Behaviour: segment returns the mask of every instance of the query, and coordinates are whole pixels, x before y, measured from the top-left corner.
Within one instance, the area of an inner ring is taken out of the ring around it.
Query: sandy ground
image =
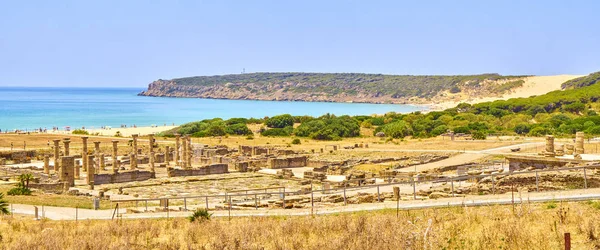
[[[561,84],[572,79],[584,76],[585,75],[555,75],[551,76],[534,76],[523,79],[525,82],[523,86],[514,90],[510,93],[505,94],[501,97],[470,98],[466,100],[447,102],[436,103],[431,105],[432,110],[442,110],[455,107],[458,103],[462,102],[471,103],[471,104],[476,103],[514,98],[529,97],[535,95],[540,95],[557,90],[561,90]]]
[[[126,128],[122,128],[100,129],[92,129],[86,130],[91,134],[99,133],[99,135],[108,136],[114,136],[118,130],[121,134],[121,135],[125,137],[130,136],[133,134],[138,134],[142,136],[144,135],[153,134],[165,131],[176,127],[178,126],[158,126],[156,127],[138,127],[134,128],[130,127]]]

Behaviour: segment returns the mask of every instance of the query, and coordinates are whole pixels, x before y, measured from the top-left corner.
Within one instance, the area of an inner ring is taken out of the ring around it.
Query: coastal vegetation
[[[304,101],[362,102],[389,103],[402,103],[412,98],[430,99],[446,92],[453,93],[468,91],[475,91],[480,94],[487,95],[500,94],[515,88],[522,86],[524,76],[504,76],[497,74],[463,75],[393,75],[350,73],[295,73],[257,73],[190,77],[167,80],[158,80],[150,84],[147,90],[139,94],[147,96],[190,97],[230,99],[275,100]]]
[[[596,84],[594,76],[597,72],[585,77],[574,79],[581,87],[547,93],[543,95],[524,98],[518,98],[473,104],[462,103],[453,108],[442,111],[425,112],[415,112],[407,114],[389,113],[383,115],[361,116],[338,116],[327,114],[320,117],[281,115],[259,119],[232,118],[226,121],[219,119],[206,120],[185,124],[175,129],[162,133],[163,136],[171,136],[175,133],[188,134],[196,137],[234,135],[249,135],[253,133],[246,126],[251,122],[265,125],[259,132],[262,136],[292,136],[309,138],[319,140],[338,140],[343,138],[360,136],[360,127],[373,129],[373,135],[398,139],[410,136],[414,138],[425,138],[438,136],[451,131],[455,133],[471,134],[473,139],[485,139],[489,134],[502,135],[517,135],[540,136],[547,134],[559,136],[570,136],[579,131],[583,131],[590,135],[600,135],[600,117],[597,113],[599,106],[597,102],[600,98],[600,84]],[[506,84],[523,84],[517,81]]]

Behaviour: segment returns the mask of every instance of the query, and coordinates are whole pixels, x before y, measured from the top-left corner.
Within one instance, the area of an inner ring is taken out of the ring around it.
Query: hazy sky
[[[145,86],[153,80],[189,76],[240,73],[244,67],[247,72],[354,72],[400,74],[463,74],[497,72],[503,74],[586,74],[600,69],[600,1],[326,1],[198,1],[16,1],[0,0],[0,86]]]

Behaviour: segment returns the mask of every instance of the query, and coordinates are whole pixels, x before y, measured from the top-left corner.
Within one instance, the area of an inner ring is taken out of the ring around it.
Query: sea
[[[84,127],[90,129],[106,126],[117,127],[124,125],[130,126],[177,125],[198,120],[214,118],[221,118],[225,119],[237,117],[250,118],[258,118],[283,114],[319,116],[328,113],[339,115],[360,115],[383,114],[389,112],[405,113],[428,109],[424,106],[393,104],[337,103],[325,102],[260,101],[246,100],[235,100],[184,98],[150,97],[136,96],[145,89],[139,88],[54,88],[32,87],[0,87],[0,128],[2,132],[18,130],[29,131],[42,128],[50,129],[56,127],[62,130],[66,127],[73,129]]]

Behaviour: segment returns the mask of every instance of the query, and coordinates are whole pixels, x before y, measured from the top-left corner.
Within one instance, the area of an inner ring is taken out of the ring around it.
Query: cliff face
[[[251,74],[181,78],[169,80],[157,80],[148,85],[148,89],[138,95],[145,96],[226,99],[259,100],[294,101],[356,102],[369,103],[422,103],[433,98],[442,98],[450,93],[455,94],[459,92],[463,94],[492,94],[493,90],[510,81],[522,77],[505,77],[494,74],[467,76],[397,76],[366,74],[328,74],[306,73],[255,73]]]

